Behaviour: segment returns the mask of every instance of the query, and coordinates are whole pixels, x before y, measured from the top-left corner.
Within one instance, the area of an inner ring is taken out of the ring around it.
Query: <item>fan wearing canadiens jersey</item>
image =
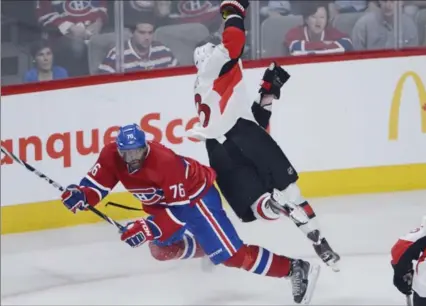
[[[298,303],[308,303],[312,295],[319,271],[315,270],[308,277],[301,268],[306,262],[299,259],[293,259],[273,253],[257,245],[248,245],[243,243],[223,209],[220,194],[214,185],[215,175],[214,170],[190,158],[178,155],[158,142],[145,140],[145,134],[137,124],[120,127],[115,143],[107,144],[102,150],[95,164],[81,181],[79,185],[70,185],[62,195],[62,201],[67,208],[73,212],[86,209],[90,205],[95,206],[120,182],[131,193],[143,203],[144,210],[152,216],[146,219],[139,219],[126,225],[120,239],[133,247],[137,247],[148,241],[153,242],[150,248],[153,256],[160,260],[193,258],[207,255],[213,264],[222,264],[226,266],[240,268],[259,275],[281,278],[289,278],[292,284],[294,300]]]
[[[283,215],[289,216],[313,244],[314,249],[320,258],[335,271],[339,271],[337,266],[340,256],[334,252],[322,234],[316,221],[316,215],[310,204],[302,196],[297,184],[298,174],[282,150],[266,130],[271,115],[272,101],[280,98],[281,87],[291,77],[284,69],[274,63],[265,71],[257,99],[252,105],[247,95],[243,77],[243,70],[241,58],[246,40],[244,24],[245,11],[250,4],[247,0],[221,1],[220,11],[224,20],[224,30],[222,34],[222,42],[214,44],[210,41],[196,48],[194,52],[194,60],[197,70],[194,90],[196,107],[200,121],[188,134],[205,141],[210,164],[217,174],[217,182],[224,196],[239,218],[244,222],[251,222],[257,219],[273,221],[278,219]],[[310,267],[305,266],[306,274]]]
[[[413,230],[404,236],[398,239],[391,251],[392,259],[391,263],[394,270],[394,275],[393,280],[394,284],[400,292],[408,296],[413,293],[413,306],[426,306],[426,216],[424,216],[422,224],[420,227]],[[417,264],[413,270],[413,261],[417,260]]]

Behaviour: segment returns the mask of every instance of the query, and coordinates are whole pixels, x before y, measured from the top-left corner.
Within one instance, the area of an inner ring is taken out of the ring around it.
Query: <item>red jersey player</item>
[[[392,260],[391,263],[394,270],[394,284],[400,292],[406,295],[411,295],[412,291],[414,294],[414,306],[426,306],[426,216],[424,216],[422,224],[420,227],[413,230],[406,235],[400,238],[392,248],[391,252],[392,256]],[[412,260],[417,260],[417,264],[414,270]]]
[[[143,203],[143,207],[153,217],[146,219],[141,219],[128,223],[120,238],[134,248],[148,241],[157,241],[166,245],[164,257],[161,253],[161,248],[155,248],[155,257],[159,259],[188,258],[200,256],[206,254],[214,264],[223,264],[230,267],[241,268],[252,273],[274,277],[290,277],[293,287],[294,301],[307,303],[311,298],[317,277],[308,279],[301,267],[306,261],[293,259],[275,254],[259,246],[244,244],[241,240],[222,207],[221,198],[218,191],[214,185],[215,173],[212,169],[201,164],[191,158],[180,156],[157,142],[146,141],[144,132],[135,124],[120,127],[115,143],[108,144],[102,150],[96,163],[78,185],[69,185],[61,197],[64,205],[73,212],[98,203],[120,182],[130,192]],[[184,230],[188,230],[192,235],[185,234]],[[167,241],[176,242],[170,246]],[[178,232],[181,236],[175,237]]]

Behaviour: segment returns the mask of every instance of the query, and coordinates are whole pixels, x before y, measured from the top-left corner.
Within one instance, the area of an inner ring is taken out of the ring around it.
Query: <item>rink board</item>
[[[315,197],[391,191],[400,190],[407,190],[426,189],[426,164],[405,165],[384,167],[377,167],[301,173],[299,184],[305,197]],[[66,209],[59,200],[1,207],[1,234],[15,233],[55,228],[100,222],[99,217],[90,212],[81,212],[74,215]],[[142,212],[125,210],[109,206],[105,207],[107,201],[122,203],[136,208],[140,207],[138,201],[126,192],[111,194],[98,205],[99,210],[116,220],[135,218],[146,215]]]
[[[349,55],[345,61],[311,63],[307,64],[284,63],[292,77],[283,89],[280,101],[274,102],[270,132],[301,175],[300,184],[304,197],[311,197],[405,190],[426,189],[426,57],[425,53],[408,56],[371,59]],[[195,76],[191,73],[151,79],[144,73],[137,78],[105,84],[97,82],[76,86],[3,95],[1,104],[2,144],[35,167],[63,185],[77,183],[93,165],[101,148],[113,139],[119,125],[137,122],[146,131],[148,139],[158,140],[178,153],[208,164],[205,146],[189,137],[187,132],[196,122],[192,88]],[[1,156],[1,234],[69,226],[100,221],[97,216],[89,212],[74,215],[66,210],[58,200],[58,191],[19,165]],[[252,68],[244,71],[250,99],[254,99],[264,68]],[[140,216],[141,212],[132,212],[100,204],[101,210],[118,220]],[[117,186],[116,193],[105,199],[138,206],[137,200],[124,192],[123,186]],[[266,62],[257,67],[268,66]]]

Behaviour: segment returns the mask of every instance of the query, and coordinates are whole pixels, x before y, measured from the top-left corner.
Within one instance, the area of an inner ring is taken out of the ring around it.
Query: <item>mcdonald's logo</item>
[[[389,140],[398,140],[399,124],[399,113],[401,103],[401,99],[405,84],[408,78],[413,79],[417,89],[420,116],[421,124],[421,132],[426,134],[426,89],[424,84],[421,78],[416,72],[412,71],[408,71],[401,76],[396,86],[393,96],[391,104],[390,114],[389,121],[389,132],[388,136]]]

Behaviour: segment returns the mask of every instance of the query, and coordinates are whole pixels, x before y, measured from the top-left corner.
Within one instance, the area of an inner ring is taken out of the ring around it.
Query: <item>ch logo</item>
[[[397,140],[399,131],[399,117],[402,93],[403,93],[405,83],[410,77],[414,82],[417,88],[419,108],[421,124],[421,132],[426,134],[426,89],[424,84],[422,80],[418,74],[413,71],[408,71],[401,76],[396,86],[393,96],[391,106],[389,121],[389,127],[388,140]]]

